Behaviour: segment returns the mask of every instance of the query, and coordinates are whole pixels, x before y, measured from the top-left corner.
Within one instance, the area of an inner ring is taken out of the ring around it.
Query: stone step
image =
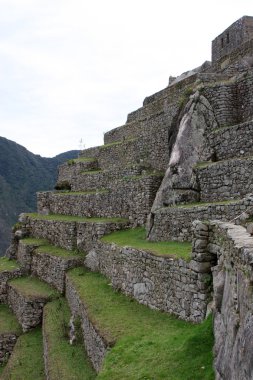
[[[220,161],[212,163],[207,162],[199,164],[196,167],[197,179],[200,190],[200,201],[206,202],[211,201],[216,201],[230,199],[241,198],[253,192],[253,183],[252,179],[253,167],[253,156],[250,157],[238,158]]]
[[[205,220],[213,220],[230,221],[237,217],[248,210],[252,210],[253,202],[252,198],[243,198],[245,199],[215,202],[206,202],[174,206],[175,207],[167,207],[159,209],[153,213],[153,217],[152,226],[148,234],[149,239],[152,241],[164,241],[168,240],[183,241],[191,241],[192,237],[192,222],[195,220],[207,221]]]
[[[8,359],[13,350],[16,343],[18,336],[23,332],[16,318],[7,305],[0,304],[0,366],[7,362]]]
[[[22,276],[23,272],[19,265],[15,260],[11,260],[5,257],[1,257],[0,260],[0,303],[6,303],[7,301],[7,284],[8,280]]]
[[[74,175],[68,182],[71,191],[90,191],[98,189],[108,189],[117,188],[124,180],[124,182],[128,181],[137,177],[158,176],[162,176],[164,173],[154,171],[152,172],[146,170],[140,165],[134,165],[127,168],[120,169],[104,170],[93,170],[81,171],[78,175]],[[61,184],[59,181],[56,186],[56,189],[61,188]]]
[[[59,192],[49,192],[37,193],[37,200],[38,212],[41,214],[59,214],[89,217],[111,217],[128,218],[134,224],[144,225],[155,198],[156,193],[160,185],[162,178],[161,174],[156,175],[147,175],[126,177],[120,180],[109,189],[101,189],[84,192],[75,192],[71,191]]]
[[[21,278],[10,280],[7,285],[7,302],[9,306],[13,311],[22,327],[22,330],[25,332],[30,330],[41,323],[42,319],[43,308],[46,303],[51,300],[59,297],[59,293],[50,286],[44,282],[36,278],[32,277],[21,277]]]
[[[139,302],[152,308],[167,312],[175,315],[181,319],[193,322],[200,322],[205,319],[208,301],[210,292],[210,288],[206,280],[212,264],[207,262],[206,256],[204,259],[205,263],[195,261],[192,257],[191,250],[192,252],[191,244],[184,242],[152,242],[144,240],[145,230],[141,228],[120,231],[104,236],[97,244],[94,250],[87,255],[85,261],[85,265],[92,270],[98,271],[106,276],[114,288],[120,290],[125,294],[134,298]]]
[[[101,237],[113,231],[129,227],[129,222],[127,219],[119,218],[90,218],[78,217],[63,215],[52,215],[30,214],[22,214],[21,220],[25,229],[26,227],[30,232],[31,236],[41,239],[45,239],[49,241],[49,243],[68,250],[87,252],[93,247],[95,241]]]
[[[19,380],[45,380],[44,366],[43,355],[43,347],[42,332],[40,326],[25,334],[24,334],[19,337],[12,353],[8,362],[1,375],[1,380],[8,380],[12,379]]]
[[[19,241],[17,257],[21,265],[26,271],[55,287],[59,292],[64,293],[65,287],[65,273],[68,269],[73,268],[82,264],[84,260],[84,255],[74,251],[68,251],[68,250],[50,245],[49,242],[44,239],[38,239],[30,237]]]
[[[127,373],[131,374],[128,378],[135,379],[140,378],[157,379],[161,378],[161,373],[165,373],[165,378],[174,378],[176,367],[178,378],[184,378],[184,373],[189,373],[191,378],[203,378],[203,372],[199,363],[205,358],[205,368],[212,369],[212,342],[204,331],[210,331],[210,338],[212,335],[211,320],[206,321],[201,325],[187,323],[167,314],[152,310],[113,290],[107,279],[99,274],[86,271],[82,268],[77,268],[67,272],[66,287],[66,295],[73,317],[81,322],[83,338],[87,353],[95,369],[101,378],[124,379]],[[194,359],[192,355],[192,339],[199,341],[199,349],[195,351]],[[182,355],[177,356],[176,352],[181,351],[183,345],[185,349],[182,361]],[[159,366],[157,366],[157,358],[159,358]],[[207,345],[203,348],[204,340]],[[205,350],[205,357],[201,356]],[[210,327],[206,326],[210,323]]]
[[[70,187],[71,179],[74,178],[79,175],[82,171],[89,170],[89,171],[94,170],[98,170],[98,163],[96,159],[92,157],[81,157],[83,158],[72,159],[63,164],[58,167],[58,178],[57,185],[58,189],[70,189]]]
[[[253,120],[251,120],[240,124],[224,127],[214,131],[209,134],[208,139],[208,144],[213,154],[216,158],[216,160],[220,160],[238,157],[248,156],[253,155],[253,146],[252,142],[253,136]]]
[[[67,380],[71,379],[80,380],[91,380],[96,378],[96,374],[84,352],[82,339],[78,335],[79,331],[75,331],[75,335],[71,335],[75,327],[81,329],[81,326],[74,322],[71,318],[70,310],[65,299],[61,298],[60,299],[47,303],[44,309],[43,318],[43,341],[46,378],[52,380]],[[65,333],[68,326],[70,326],[70,334]]]

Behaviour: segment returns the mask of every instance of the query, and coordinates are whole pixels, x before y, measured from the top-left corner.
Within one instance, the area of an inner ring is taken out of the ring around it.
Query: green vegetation
[[[81,339],[74,341],[73,345],[70,346],[68,334],[69,326],[68,326],[71,315],[67,303],[63,298],[49,303],[45,306],[44,311],[43,323],[45,339],[46,339],[48,346],[48,364],[49,376],[51,380],[58,380],[81,379],[91,380],[96,378],[96,375],[89,362],[85,354],[84,348]]]
[[[11,311],[7,305],[1,304],[0,305],[0,334],[7,333],[11,333],[11,332],[16,334],[19,335],[22,333],[22,330],[15,316]]]
[[[1,380],[44,380],[45,378],[44,370],[43,351],[43,342],[42,337],[41,328],[37,328],[19,337],[12,354],[7,364],[2,373]]]
[[[49,299],[54,299],[59,297],[59,293],[56,290],[46,283],[34,277],[19,277],[21,278],[12,279],[9,283],[25,296],[31,298],[40,298],[38,297]]]
[[[105,380],[161,379],[180,380],[214,380],[212,365],[212,349],[213,345],[212,322],[210,317],[203,324],[196,325],[179,320],[168,314],[152,310],[113,290],[109,284],[107,279],[100,274],[88,272],[81,268],[76,268],[67,273],[87,308],[89,316],[95,326],[109,342],[115,342],[115,346],[107,354],[102,370],[97,378]]]
[[[112,233],[101,238],[102,241],[109,243],[114,243],[120,246],[128,246],[139,249],[149,251],[156,255],[161,256],[168,256],[176,258],[182,258],[190,261],[191,244],[187,242],[175,242],[171,241],[159,242],[155,242],[149,241],[145,239],[145,229],[141,227],[138,228],[116,231]]]
[[[115,218],[85,217],[72,216],[68,215],[55,214],[45,215],[34,213],[25,214],[31,218],[39,220],[53,220],[57,221],[78,222],[84,222],[97,223],[95,222],[104,223],[109,223],[111,222],[116,223],[127,222],[128,220],[124,218]]]
[[[78,256],[82,257],[82,256],[79,252],[75,251],[71,250],[73,251],[68,250],[58,247],[48,244],[47,244],[39,246],[36,250],[36,252],[41,253],[49,254],[55,256],[57,256],[65,258],[74,258]]]
[[[113,146],[120,145],[125,143],[132,142],[138,139],[135,138],[129,138],[124,140],[118,141],[117,141],[110,143],[100,146],[100,149],[104,149],[109,148]]]
[[[92,157],[78,157],[80,158],[71,159],[67,161],[68,165],[73,165],[77,163],[87,162],[91,162],[96,161],[96,159]]]
[[[72,151],[61,154],[53,158],[44,158],[38,155],[33,154],[20,145],[7,139],[0,137],[0,256],[3,256],[5,251],[10,244],[11,234],[11,227],[18,220],[18,215],[22,212],[30,212],[36,209],[36,192],[40,190],[49,190],[53,189],[57,175],[57,167],[68,159],[77,157],[78,151]]]
[[[24,238],[21,240],[23,244],[30,245],[39,246],[43,245],[48,244],[48,241],[45,239],[40,239],[32,237],[27,237],[29,238]]]
[[[14,260],[11,260],[6,257],[1,257],[0,260],[0,272],[7,271],[9,271],[14,270],[19,268],[19,267],[18,263]]]
[[[200,207],[204,206],[221,205],[236,204],[241,199],[231,199],[233,200],[228,200],[213,202],[196,202],[184,204],[180,204],[173,206],[169,206],[167,207],[184,208]]]
[[[27,238],[20,240],[25,244],[30,245],[37,246],[36,252],[41,253],[46,253],[50,254],[54,256],[58,256],[66,258],[70,258],[75,257],[78,255],[81,256],[80,252],[76,251],[72,251],[52,245],[45,239]]]
[[[75,195],[73,196],[82,195],[93,195],[106,193],[110,192],[106,189],[95,189],[97,190],[80,191],[62,191],[56,192],[55,195]]]

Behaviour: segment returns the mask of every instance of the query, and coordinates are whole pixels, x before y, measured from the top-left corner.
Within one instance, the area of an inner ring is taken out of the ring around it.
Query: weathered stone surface
[[[215,345],[214,349],[216,378],[219,379],[244,380],[248,380],[252,379],[253,371],[252,357],[253,353],[252,339],[253,323],[252,285],[253,275],[251,262],[253,250],[253,237],[249,238],[249,235],[243,227],[221,222],[212,222],[212,229],[210,235],[210,242],[216,246],[219,246],[218,255],[218,263],[213,269],[214,301],[214,325]],[[241,246],[241,241],[245,242]]]
[[[181,259],[174,259],[170,257],[159,257],[145,251],[136,249],[129,247],[120,247],[113,244],[109,244],[102,242],[97,242],[95,249],[87,256],[91,259],[95,260],[94,268],[108,277],[114,287],[133,297],[150,308],[162,310],[176,315],[180,318],[190,321],[199,322],[205,318],[208,297],[210,290],[210,285],[206,280],[202,273],[210,273],[211,263],[203,263],[192,260],[189,263]],[[88,259],[87,264],[92,267]]]
[[[13,333],[7,333],[3,334],[0,334],[0,364],[2,364],[6,362],[11,354],[13,350],[17,340],[17,335]]]
[[[105,356],[107,352],[110,348],[114,342],[108,342],[102,335],[95,327],[92,322],[89,318],[87,310],[84,304],[81,300],[73,284],[67,274],[66,281],[66,297],[68,301],[72,314],[74,318],[81,317],[81,324],[83,335],[84,344],[88,355],[91,361],[94,368],[98,373],[100,371]]]

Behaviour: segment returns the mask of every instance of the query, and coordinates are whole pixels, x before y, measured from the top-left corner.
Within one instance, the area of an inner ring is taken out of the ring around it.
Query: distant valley
[[[18,215],[22,212],[36,211],[36,191],[53,189],[56,181],[57,173],[57,166],[69,159],[78,157],[79,150],[69,151],[58,155],[53,158],[45,158],[30,152],[22,146],[5,138],[0,137],[0,256],[4,255],[6,249],[9,243],[11,235],[11,227],[17,220]]]

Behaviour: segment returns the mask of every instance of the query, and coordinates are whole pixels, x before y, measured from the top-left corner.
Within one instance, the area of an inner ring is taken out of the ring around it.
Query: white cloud
[[[166,86],[169,75],[177,75],[201,64],[205,60],[210,58],[211,40],[235,20],[245,14],[253,15],[252,0],[231,1],[217,0],[207,3],[198,0],[170,2],[166,0],[130,0],[126,1],[112,0],[71,0],[0,0],[0,113],[1,135],[16,141],[36,153],[44,155],[53,155],[63,151],[78,148],[78,141],[83,138],[87,146],[102,144],[103,132],[124,123],[128,113],[141,106],[143,98]]]

